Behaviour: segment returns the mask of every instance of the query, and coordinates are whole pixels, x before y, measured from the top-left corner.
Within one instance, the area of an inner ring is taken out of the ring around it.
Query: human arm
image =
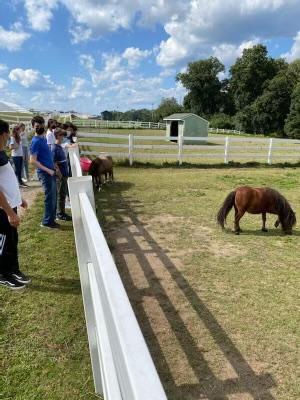
[[[50,175],[53,176],[55,172],[51,169],[48,168],[42,164],[37,160],[37,156],[35,154],[31,154],[30,157],[30,163],[35,166],[35,167],[40,169],[44,171]]]
[[[0,190],[0,208],[2,208],[5,212],[7,214],[10,225],[16,228],[17,227],[18,227],[20,223],[20,219],[19,217],[11,207],[8,202],[4,194]]]

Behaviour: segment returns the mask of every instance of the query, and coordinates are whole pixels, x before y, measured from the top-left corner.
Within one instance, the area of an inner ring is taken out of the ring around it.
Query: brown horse
[[[283,233],[292,234],[292,228],[296,223],[296,217],[294,212],[285,197],[275,190],[270,188],[252,188],[247,186],[243,186],[236,189],[227,196],[217,215],[217,223],[224,229],[227,216],[232,208],[233,206],[235,210],[234,231],[238,235],[241,231],[239,223],[246,211],[252,214],[262,214],[262,231],[267,233],[266,224],[266,213],[277,214],[278,218],[275,224],[276,229],[281,224]]]
[[[113,183],[113,161],[111,156],[97,156],[92,162],[89,168],[89,173],[92,177],[93,181],[93,183],[99,191],[102,184],[102,175],[106,176],[105,177],[105,182],[108,182],[107,175],[109,176],[109,182]]]

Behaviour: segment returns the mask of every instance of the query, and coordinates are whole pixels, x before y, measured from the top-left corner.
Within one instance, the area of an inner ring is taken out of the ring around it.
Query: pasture
[[[296,212],[300,210],[299,189],[300,182],[298,169],[257,168],[234,169],[116,168],[116,183],[97,194],[98,213],[124,283],[168,396],[171,400],[182,399],[224,399],[237,400],[260,399],[295,400],[300,398],[299,371],[299,295],[300,283],[299,260],[299,230],[292,236],[285,236],[273,227],[275,216],[267,217],[268,234],[261,232],[261,216],[246,215],[242,221],[243,234],[236,236],[229,231],[223,232],[216,226],[215,215],[226,194],[238,185],[268,185],[278,189],[287,197]],[[233,219],[230,213],[229,222]]]

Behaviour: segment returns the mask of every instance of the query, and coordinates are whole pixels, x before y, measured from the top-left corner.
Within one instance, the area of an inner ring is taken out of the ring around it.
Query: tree
[[[291,95],[294,87],[294,82],[288,72],[281,72],[271,80],[266,82],[266,86],[261,96],[260,96],[250,105],[241,110],[236,116],[236,122],[240,129],[248,132],[252,132],[264,134],[268,134],[276,132],[282,135],[284,134],[284,122],[289,111],[291,99]]]
[[[290,111],[287,118],[285,122],[284,130],[286,135],[292,138],[300,139],[300,82],[299,82],[294,89],[291,99]]]
[[[102,111],[101,114],[101,118],[104,120],[112,120],[112,112],[110,111],[104,110],[106,111]]]
[[[285,67],[284,60],[276,61],[268,56],[266,46],[260,44],[248,49],[244,49],[242,57],[238,58],[234,65],[230,69],[230,86],[233,94],[235,105],[238,112],[255,101],[257,97],[261,95],[263,92],[266,81],[272,79],[276,74],[280,70]]]
[[[219,113],[212,116],[210,120],[210,127],[217,128],[225,129],[229,129],[230,130],[235,128],[233,117],[223,113]]]
[[[160,104],[157,109],[156,109],[154,114],[155,116],[155,120],[158,121],[162,120],[163,118],[168,116],[174,113],[182,112],[183,110],[182,106],[180,105],[174,97],[170,97],[172,98],[164,98],[162,99]]]
[[[201,116],[209,116],[219,111],[221,100],[221,90],[222,86],[218,76],[219,72],[224,72],[224,66],[216,57],[210,57],[209,59],[196,61],[188,64],[187,72],[178,74],[176,80],[181,82],[184,87],[188,90],[188,93],[185,97],[184,102],[184,107],[190,111]]]

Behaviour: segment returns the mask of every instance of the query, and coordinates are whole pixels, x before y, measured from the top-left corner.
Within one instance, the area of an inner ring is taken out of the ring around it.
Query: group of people
[[[29,147],[24,124],[19,124],[13,128],[11,139],[8,122],[0,120],[0,285],[6,286],[12,289],[20,289],[30,282],[30,278],[20,271],[18,259],[18,233],[17,229],[20,223],[20,219],[17,213],[17,207],[27,208],[27,203],[21,196],[20,187],[25,185],[22,179],[22,170],[24,165],[27,180],[29,180],[28,155],[30,151],[30,162],[36,169],[38,178],[42,185],[44,193],[44,212],[41,227],[56,229],[61,226],[55,220],[70,221],[72,217],[65,213],[65,203],[68,192],[67,179],[71,174],[67,151],[69,146],[76,146],[76,134],[77,128],[70,122],[62,124],[53,119],[49,119],[47,125],[47,132],[45,128],[45,121],[43,117],[38,115],[33,117],[31,122],[34,134]],[[6,151],[7,143],[12,151],[11,155],[15,169],[13,169]]]

